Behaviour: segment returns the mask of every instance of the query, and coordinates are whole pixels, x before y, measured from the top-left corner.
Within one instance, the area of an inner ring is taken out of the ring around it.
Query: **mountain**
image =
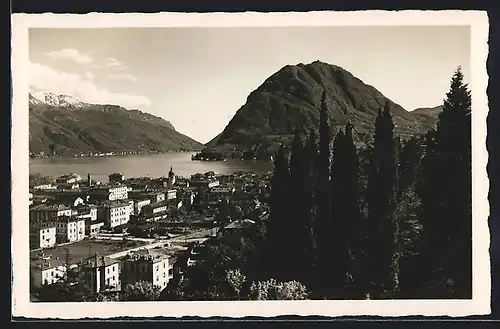
[[[29,92],[30,153],[38,154],[42,152],[50,153],[55,145],[57,155],[72,155],[81,153],[138,152],[177,150],[199,150],[203,148],[202,144],[176,131],[171,123],[159,117],[134,109],[129,110],[117,105],[99,104],[91,104],[69,96],[40,92]]]
[[[422,133],[435,126],[436,119],[421,110],[413,114],[390,100],[372,86],[365,83],[343,68],[318,61],[309,64],[287,65],[265,80],[263,84],[250,93],[244,105],[239,109],[223,131],[206,145],[204,153],[219,152],[233,156],[242,152],[252,153],[257,157],[270,155],[276,150],[280,142],[289,142],[296,127],[301,126],[307,130],[317,129],[319,122],[319,114],[322,93],[325,89],[328,98],[330,122],[338,128],[343,127],[348,119],[355,126],[357,142],[365,143],[372,137],[375,119],[379,110],[388,102],[393,116],[396,134],[403,138]]]
[[[412,115],[418,118],[423,122],[429,125],[435,125],[439,117],[439,115],[442,111],[443,109],[443,105],[439,105],[441,106],[422,108],[418,108],[412,111],[411,112]]]

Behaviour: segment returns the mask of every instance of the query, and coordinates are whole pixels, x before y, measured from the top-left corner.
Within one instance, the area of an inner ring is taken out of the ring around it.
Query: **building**
[[[124,175],[121,173],[113,173],[108,176],[108,180],[111,184],[112,182],[116,183],[122,183],[125,179]]]
[[[70,207],[63,205],[51,205],[41,204],[30,208],[29,212],[30,218],[30,222],[34,224],[37,223],[52,221],[62,216],[72,216],[72,210]]]
[[[134,204],[134,212],[132,213],[136,214],[136,215],[141,213],[143,207],[147,205],[151,204],[151,200],[149,199],[142,199],[140,200],[136,200]]]
[[[97,236],[102,228],[104,227],[105,223],[102,221],[98,221],[86,220],[85,223],[85,232],[86,236],[93,237]]]
[[[209,189],[214,187],[219,186],[219,181],[215,179],[201,179],[199,180],[192,180],[190,183],[190,187],[194,188],[203,189]]]
[[[168,283],[173,277],[173,262],[169,261],[169,255],[153,249],[142,249],[131,253],[122,260],[121,280],[123,285],[132,284],[138,281],[148,281],[162,289],[166,287]]]
[[[176,176],[173,170],[172,165],[168,174],[168,188],[172,188],[174,185],[176,180]]]
[[[170,200],[178,198],[177,197],[177,190],[173,189],[170,189],[166,191],[166,200]]]
[[[29,204],[30,206],[33,205],[33,193],[30,192],[29,195]]]
[[[97,186],[93,187],[89,192],[92,201],[107,201],[124,200],[128,199],[128,193],[130,188],[125,185],[117,184],[119,185],[115,185],[107,184],[109,185]]]
[[[77,174],[71,173],[70,174],[61,176],[56,179],[56,183],[59,184],[72,184],[77,183],[81,181],[81,176]]]
[[[45,256],[42,251],[39,253],[30,257],[30,271],[31,283],[33,286],[38,288],[44,285],[49,285],[55,283],[65,276],[66,270],[66,266],[64,261],[58,258],[53,258],[49,256]]]
[[[56,226],[47,224],[43,224],[37,225],[30,226],[29,239],[30,246],[30,250],[37,249],[50,248],[55,246],[56,242]]]
[[[151,200],[151,203],[159,203],[165,201],[166,197],[165,193],[160,191],[155,191],[153,192],[149,192],[145,194],[146,197]]]
[[[113,201],[106,201],[101,204],[98,210],[98,220],[105,222],[106,227],[111,228],[128,223],[130,219],[130,205],[128,200],[117,200]]]
[[[218,186],[210,189],[209,192],[204,194],[204,195],[207,199],[207,201],[216,201],[223,200],[221,201],[227,200],[232,197],[236,190],[234,187],[228,186]]]
[[[164,202],[158,202],[154,203],[151,203],[143,207],[142,208],[141,213],[146,216],[149,215],[158,213],[163,212],[167,210],[167,204]]]
[[[57,184],[57,189],[60,190],[76,190],[80,189],[80,187],[79,183],[75,182],[76,183],[61,183]]]
[[[85,205],[81,204],[71,209],[73,210],[72,211],[72,215],[78,218],[82,218],[83,219],[92,221],[96,221],[98,216],[98,207],[94,205]]]
[[[84,273],[84,278],[94,292],[113,291],[120,289],[120,276],[119,261],[105,256],[99,256],[97,252],[95,255],[84,260],[80,266],[80,270]]]
[[[195,195],[193,191],[189,189],[184,189],[186,190],[181,190],[178,197],[182,202],[184,207],[186,207],[188,210],[194,203]]]
[[[38,185],[33,187],[34,190],[53,190],[57,188],[57,186],[50,184],[41,184],[43,185]]]
[[[56,227],[56,243],[60,243],[75,242],[83,240],[85,237],[85,219],[75,217],[71,216],[61,216],[56,219],[49,222],[48,221],[48,225]]]
[[[171,210],[175,209],[179,209],[181,208],[183,204],[182,200],[174,199],[166,201],[166,209]]]

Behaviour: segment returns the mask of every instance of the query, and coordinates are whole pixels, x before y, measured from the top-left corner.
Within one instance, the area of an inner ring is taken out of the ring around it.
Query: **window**
[[[52,269],[51,274],[51,276],[54,276],[54,271]]]
[[[159,281],[159,276],[157,276],[156,279],[156,281]]]
[[[108,275],[110,273],[110,269],[108,267],[107,271]]]
[[[112,278],[113,282],[115,280],[115,276],[113,276]]]
[[[164,261],[163,263],[163,267],[165,268],[166,267],[166,263]]]
[[[166,278],[166,274],[167,273],[163,272],[163,278]]]

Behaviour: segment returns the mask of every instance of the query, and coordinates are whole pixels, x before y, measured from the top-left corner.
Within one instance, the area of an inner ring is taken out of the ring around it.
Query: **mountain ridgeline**
[[[171,123],[161,118],[135,109],[129,110],[117,105],[109,105],[89,104],[68,96],[37,92],[29,94],[29,113],[30,153],[37,154],[43,153],[48,154],[66,155],[98,153],[149,152],[182,150],[189,151],[203,149],[202,144],[176,131]]]
[[[223,131],[207,144],[202,153],[221,153],[228,157],[248,157],[267,158],[276,152],[280,142],[289,143],[297,127],[307,130],[318,128],[321,97],[324,89],[327,95],[329,118],[334,128],[343,128],[349,120],[354,126],[354,132],[357,144],[367,143],[372,137],[375,119],[379,110],[388,102],[394,119],[396,136],[404,138],[423,133],[435,127],[441,107],[420,109],[416,112],[410,112],[390,100],[372,86],[366,84],[341,67],[316,61],[309,64],[287,65],[264,81],[265,82],[249,95],[245,104],[239,109]]]

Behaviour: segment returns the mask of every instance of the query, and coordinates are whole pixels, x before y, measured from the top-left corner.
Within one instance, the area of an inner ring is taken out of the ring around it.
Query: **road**
[[[194,241],[202,242],[209,238],[211,234],[214,234],[216,227],[211,229],[189,233],[187,234],[174,236],[170,238],[160,239],[149,239],[130,237],[126,237],[127,240],[135,241],[139,241],[150,242],[149,244],[140,246],[122,251],[108,256],[108,257],[113,258],[118,258],[122,257],[126,255],[130,252],[142,249],[150,249],[158,247],[170,246],[170,242],[179,242],[184,243]],[[103,237],[102,240],[122,240],[124,237],[118,237]],[[96,239],[100,239],[97,236]]]

